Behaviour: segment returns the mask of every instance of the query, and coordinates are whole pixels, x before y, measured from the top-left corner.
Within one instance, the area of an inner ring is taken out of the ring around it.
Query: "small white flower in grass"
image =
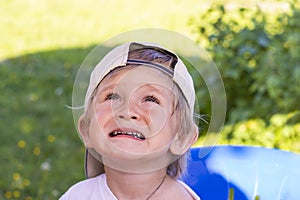
[[[51,190],[53,191],[51,192],[54,197],[58,197],[60,193],[59,192],[57,189],[53,189],[55,190]]]
[[[57,87],[54,92],[57,96],[61,96],[62,95],[64,91],[63,87]]]
[[[51,169],[51,165],[50,160],[47,160],[43,162],[40,167],[42,171],[50,171]]]

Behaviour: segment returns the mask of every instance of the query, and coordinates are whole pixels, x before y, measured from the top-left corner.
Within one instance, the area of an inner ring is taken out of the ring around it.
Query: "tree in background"
[[[295,0],[290,2],[288,10],[271,13],[260,9],[259,7],[254,8],[237,8],[229,10],[222,5],[214,5],[199,17],[191,20],[191,25],[194,29],[198,43],[206,47],[220,71],[225,85],[228,105],[227,123],[223,131],[223,137],[220,143],[244,144],[259,145],[297,151],[300,152],[300,106],[299,102],[300,96],[300,20],[300,2]],[[209,111],[204,108],[205,113]]]

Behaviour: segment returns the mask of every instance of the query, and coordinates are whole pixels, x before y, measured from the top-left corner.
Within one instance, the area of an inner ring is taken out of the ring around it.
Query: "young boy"
[[[157,45],[152,44],[131,42],[118,46],[108,53],[95,67],[90,77],[90,81],[86,95],[84,107],[85,111],[78,121],[78,129],[81,137],[87,149],[86,153],[85,168],[87,179],[72,186],[60,199],[64,200],[69,199],[106,199],[113,200],[168,199],[177,200],[200,199],[189,187],[178,179],[184,172],[186,166],[187,152],[190,147],[197,139],[198,129],[193,120],[193,113],[195,98],[195,93],[192,79],[185,66],[177,55]]]

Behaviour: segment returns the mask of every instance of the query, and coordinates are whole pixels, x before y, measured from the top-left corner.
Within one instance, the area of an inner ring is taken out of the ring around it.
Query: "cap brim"
[[[103,171],[102,166],[100,161],[95,158],[88,150],[89,149],[86,149],[85,162],[85,172],[86,178],[91,178],[95,177],[99,175],[104,172]]]

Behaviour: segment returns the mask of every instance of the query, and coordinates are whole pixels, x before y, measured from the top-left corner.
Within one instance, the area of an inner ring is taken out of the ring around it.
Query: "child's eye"
[[[114,93],[110,93],[105,97],[105,101],[108,100],[120,100],[120,96],[118,94]]]
[[[160,104],[160,103],[159,99],[152,95],[153,96],[146,96],[144,99],[144,101],[155,102],[153,103],[159,104]]]

